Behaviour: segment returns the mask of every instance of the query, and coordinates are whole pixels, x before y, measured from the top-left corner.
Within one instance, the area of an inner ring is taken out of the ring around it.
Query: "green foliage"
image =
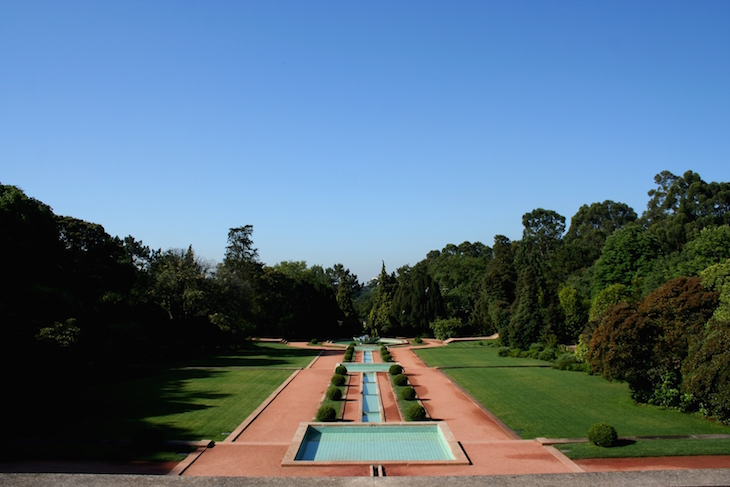
[[[414,404],[407,408],[405,413],[407,421],[424,421],[427,417],[426,412],[422,405],[418,404]]]
[[[536,357],[540,360],[545,361],[552,361],[556,359],[556,350],[551,348],[548,348],[539,353],[538,357]]]
[[[318,345],[320,343],[318,339],[314,338],[310,340],[309,345]]]
[[[609,307],[618,305],[619,303],[632,302],[635,295],[627,285],[617,283],[609,286],[598,292],[592,301],[589,313],[589,319],[592,321],[599,321],[605,314]]]
[[[435,338],[441,340],[445,340],[449,338],[453,338],[459,336],[460,331],[464,326],[458,318],[451,318],[447,319],[439,319],[430,323],[430,327],[433,332]]]
[[[564,353],[558,358],[554,361],[553,368],[561,370],[572,370],[577,364],[576,356],[571,353]]]
[[[326,393],[326,398],[329,400],[333,401],[337,401],[341,400],[342,396],[342,391],[337,387],[333,386],[329,388],[328,389]]]
[[[317,413],[315,421],[318,422],[330,422],[335,420],[337,414],[335,410],[332,406],[325,405],[320,407]]]
[[[594,292],[597,292],[612,284],[623,284],[630,287],[637,277],[644,277],[650,273],[654,262],[661,254],[661,244],[653,234],[636,224],[632,224],[616,231],[607,238],[601,256],[595,264],[594,285]]]
[[[498,356],[502,357],[506,357],[509,356],[510,349],[507,347],[500,347],[498,351]]]
[[[637,306],[621,304],[610,309],[592,337],[587,357],[590,362],[591,370],[608,378],[628,381],[636,400],[646,402],[652,399],[661,388],[678,389],[681,376],[680,367],[688,354],[690,345],[700,339],[706,324],[717,304],[717,294],[704,289],[699,278],[681,278],[670,281],[648,296]],[[673,378],[674,384],[666,384],[667,378]],[[680,405],[676,402],[666,405],[676,407]],[[668,396],[659,392],[659,396],[663,398]]]
[[[517,358],[521,357],[522,351],[521,349],[517,348],[512,348],[514,349],[510,349],[508,355],[510,357]]]
[[[335,372],[336,374],[343,375],[343,376],[347,374],[347,369],[344,365],[340,365],[336,367]]]
[[[390,375],[398,375],[403,373],[403,368],[399,365],[397,364],[390,366],[389,371]]]
[[[410,387],[404,387],[400,392],[400,396],[403,400],[410,401],[415,400],[416,396],[416,393],[414,388],[409,386]]]
[[[719,322],[730,322],[730,258],[722,263],[712,265],[701,272],[702,284],[706,289],[715,291],[719,293],[719,305],[712,316]]]
[[[416,336],[414,339],[414,343],[417,344],[422,344],[423,342],[422,338],[420,336]]]
[[[568,286],[562,286],[558,293],[559,302],[565,317],[565,332],[567,337],[576,341],[583,330],[588,320],[588,313],[590,302],[589,297],[580,295],[576,288]]]
[[[395,375],[392,377],[393,383],[397,386],[403,386],[407,385],[408,381],[407,377],[406,375],[401,373],[402,374]]]
[[[331,384],[335,386],[342,386],[344,385],[346,381],[346,377],[340,374],[335,373],[331,379]]]
[[[717,320],[713,318],[705,329],[701,340],[696,340],[691,344],[689,354],[682,367],[683,380],[681,387],[690,409],[699,410],[702,414],[713,417],[730,425],[730,322]]]
[[[616,443],[618,436],[614,427],[604,422],[600,422],[593,425],[588,432],[588,439],[593,445],[604,447],[611,447]]]
[[[429,274],[426,263],[422,261],[411,269],[407,268],[399,269],[397,288],[393,296],[391,312],[391,327],[387,332],[392,333],[409,335],[422,334],[430,331],[429,324],[445,314],[445,308],[439,285]]]

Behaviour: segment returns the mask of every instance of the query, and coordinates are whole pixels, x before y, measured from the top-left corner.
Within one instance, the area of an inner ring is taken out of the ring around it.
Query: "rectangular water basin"
[[[438,464],[469,464],[468,459],[456,441],[445,422],[413,422],[409,423],[381,423],[377,424],[361,423],[334,424],[330,423],[301,423],[281,465],[293,465],[362,464],[370,464],[374,462],[381,464],[409,463]]]
[[[388,372],[390,367],[395,363],[344,363],[339,365],[344,365],[349,373],[352,372]]]

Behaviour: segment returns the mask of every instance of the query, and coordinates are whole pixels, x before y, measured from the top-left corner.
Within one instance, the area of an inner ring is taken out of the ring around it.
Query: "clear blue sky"
[[[131,235],[158,249],[192,247],[204,258],[221,261],[229,227],[253,224],[253,241],[266,265],[292,259],[328,267],[340,261],[365,281],[377,274],[383,259],[389,271],[422,260],[428,251],[467,240],[492,244],[495,233],[521,239],[521,215],[538,207],[556,210],[569,220],[582,204],[609,199],[630,204],[639,214],[644,210],[655,174],[666,169],[678,174],[692,168],[707,181],[730,180],[730,1],[643,2],[637,1],[226,1],[5,1],[0,2],[0,180],[50,205],[56,213],[102,224],[111,235]]]

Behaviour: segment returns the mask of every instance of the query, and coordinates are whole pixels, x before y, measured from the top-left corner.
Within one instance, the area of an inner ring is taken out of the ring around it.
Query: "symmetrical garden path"
[[[578,468],[557,452],[552,452],[535,441],[519,440],[437,370],[428,368],[409,348],[392,349],[393,360],[401,362],[428,412],[432,418],[446,421],[474,465],[464,466],[444,466],[402,465],[386,467],[386,475],[479,475],[570,472]],[[369,469],[363,466],[295,467],[281,467],[281,462],[300,423],[312,421],[323,397],[336,364],[342,360],[344,350],[324,350],[308,369],[301,370],[240,434],[235,440],[219,443],[207,450],[184,471],[184,475],[205,476],[354,476],[369,475]],[[401,421],[389,381],[380,382],[386,421]],[[345,406],[344,420],[352,420],[353,410],[359,416],[357,399],[350,397]],[[359,391],[359,384],[352,384],[350,395]],[[374,352],[374,360],[379,362],[379,356]]]

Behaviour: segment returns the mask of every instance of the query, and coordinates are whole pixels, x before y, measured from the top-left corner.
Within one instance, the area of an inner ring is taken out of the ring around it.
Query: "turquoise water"
[[[363,373],[362,396],[362,403],[361,418],[362,422],[381,422],[382,420],[378,390],[376,382],[377,378],[374,372]]]
[[[295,459],[307,461],[395,461],[454,460],[453,455],[437,425],[403,425],[391,426],[379,425],[357,426],[315,426],[309,425]]]
[[[348,372],[387,372],[393,363],[345,363],[345,368],[346,366]]]
[[[363,362],[361,363],[373,363],[373,360],[372,351],[364,351],[363,354]]]
[[[357,345],[355,348],[356,351],[371,351],[378,350],[380,349],[380,345],[372,344],[364,344],[362,345]]]

